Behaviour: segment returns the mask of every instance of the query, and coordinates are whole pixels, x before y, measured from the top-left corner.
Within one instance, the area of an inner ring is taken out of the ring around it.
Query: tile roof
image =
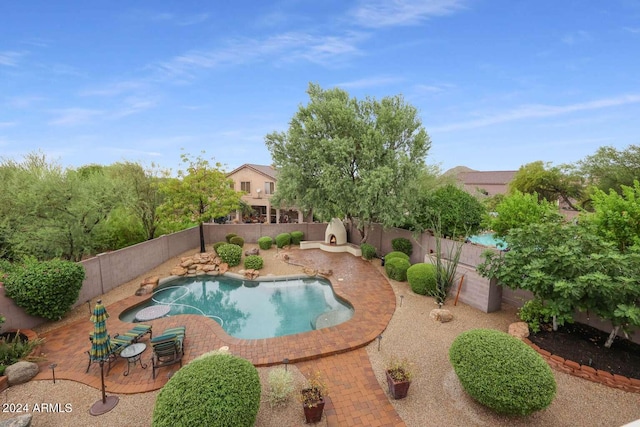
[[[227,176],[229,176],[244,168],[249,168],[254,170],[257,172],[267,176],[273,179],[273,180],[277,180],[277,173],[276,169],[271,166],[267,165],[248,164],[244,164],[239,167],[228,173]]]

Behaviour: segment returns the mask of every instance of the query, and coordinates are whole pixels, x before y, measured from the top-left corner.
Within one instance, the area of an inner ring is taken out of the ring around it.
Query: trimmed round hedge
[[[258,371],[249,361],[229,354],[211,354],[194,360],[177,371],[160,391],[157,397],[153,412],[152,427],[192,426],[249,427],[254,425],[259,410],[261,389]]]
[[[218,248],[223,245],[228,243],[225,241],[220,241],[213,244],[213,248],[216,253],[218,252]]]
[[[232,238],[237,236],[237,234],[235,233],[229,233],[225,235],[225,239],[227,243],[230,243]]]
[[[406,254],[402,252],[398,251],[392,251],[385,255],[385,262],[388,260],[395,258],[399,258],[404,259],[408,261],[410,260],[410,257]]]
[[[366,243],[362,243],[360,246],[361,251],[363,259],[369,260],[373,259],[376,253],[376,249],[373,245]]]
[[[291,244],[291,234],[289,233],[282,233],[278,235],[277,235],[275,240],[277,248],[282,248]]]
[[[403,258],[399,257],[394,257],[390,260],[386,260],[385,256],[385,272],[389,278],[398,281],[403,282],[407,280],[407,271],[411,265],[409,261]]]
[[[242,255],[242,249],[240,246],[233,244],[222,244],[216,251],[218,255],[219,255],[223,262],[227,263],[231,267],[236,266],[240,264]]]
[[[402,237],[394,238],[391,242],[393,251],[397,251],[402,252],[409,256],[411,256],[413,248],[410,240]]]
[[[250,255],[246,257],[245,258],[244,263],[244,267],[247,269],[251,269],[258,270],[262,268],[263,268],[264,262],[263,258],[261,256],[257,255]]]
[[[465,332],[456,337],[449,350],[449,358],[462,386],[470,396],[480,403],[501,414],[516,415],[528,415],[549,406],[555,397],[557,387],[552,371],[544,359],[522,341],[501,331],[485,329],[475,329]]]
[[[436,273],[436,266],[428,263],[418,263],[409,267],[407,271],[407,280],[413,292],[417,294],[435,296],[437,288]]]
[[[291,237],[291,243],[295,245],[300,245],[301,240],[302,241],[304,237],[304,233],[301,231],[293,231],[290,233]]]
[[[230,242],[228,243],[234,244],[242,248],[243,247],[245,242],[243,238],[239,236],[233,236],[230,240]]]
[[[273,244],[273,240],[271,237],[267,236],[262,236],[264,237],[260,237],[257,241],[259,248],[263,250],[267,250],[270,249]]]

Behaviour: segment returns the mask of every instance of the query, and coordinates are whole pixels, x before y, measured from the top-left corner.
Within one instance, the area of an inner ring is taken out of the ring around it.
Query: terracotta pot
[[[408,392],[409,387],[411,382],[409,381],[397,381],[392,378],[387,370],[386,375],[389,389],[391,396],[395,399],[401,399],[406,397]]]
[[[325,402],[323,398],[313,406],[308,406],[303,404],[303,408],[305,416],[306,423],[315,423],[321,421],[324,407],[325,406]],[[303,396],[306,390],[302,390]]]

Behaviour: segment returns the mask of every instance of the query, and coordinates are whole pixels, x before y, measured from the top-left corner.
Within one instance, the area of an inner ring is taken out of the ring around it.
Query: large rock
[[[259,255],[259,248],[253,248],[245,252],[245,256],[258,255]]]
[[[509,325],[508,329],[508,333],[513,336],[517,338],[521,339],[525,338],[529,336],[529,328],[527,322],[516,322]]]
[[[4,421],[0,421],[0,427],[27,427],[31,426],[32,414],[28,412],[28,414],[21,415]]]
[[[7,367],[4,374],[8,380],[9,386],[11,386],[27,382],[28,381],[38,374],[39,370],[38,366],[36,363],[24,361],[21,361]]]
[[[448,322],[452,320],[453,320],[453,316],[451,312],[449,310],[443,309],[433,309],[430,313],[430,318],[435,321],[438,321],[442,323]]]

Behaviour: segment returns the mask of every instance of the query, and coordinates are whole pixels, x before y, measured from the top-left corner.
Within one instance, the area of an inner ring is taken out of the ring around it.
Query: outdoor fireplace
[[[340,219],[334,218],[330,221],[325,232],[325,239],[324,243],[332,246],[343,245],[347,243],[347,235],[346,230],[343,223]]]

